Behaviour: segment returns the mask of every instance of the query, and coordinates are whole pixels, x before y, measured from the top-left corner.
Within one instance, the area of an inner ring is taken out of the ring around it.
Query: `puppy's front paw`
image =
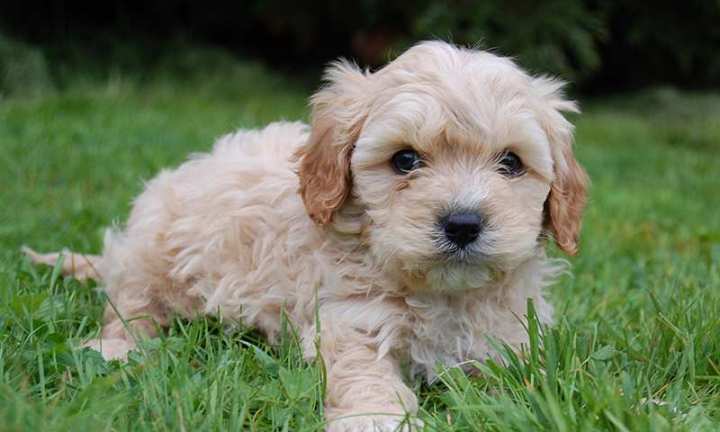
[[[329,432],[414,432],[422,430],[422,422],[418,419],[410,419],[401,415],[349,415],[344,417],[339,417],[329,421],[326,431]]]
[[[87,347],[99,352],[105,360],[114,360],[127,361],[128,352],[136,348],[136,343],[120,338],[109,338],[107,339],[93,339],[86,342],[81,347]]]

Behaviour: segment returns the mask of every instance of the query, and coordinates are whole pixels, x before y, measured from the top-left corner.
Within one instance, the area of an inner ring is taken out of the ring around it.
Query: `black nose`
[[[479,214],[470,212],[462,212],[460,213],[452,213],[446,216],[441,220],[441,224],[444,230],[446,238],[458,247],[461,248],[475,241],[479,235],[482,229],[483,220]]]

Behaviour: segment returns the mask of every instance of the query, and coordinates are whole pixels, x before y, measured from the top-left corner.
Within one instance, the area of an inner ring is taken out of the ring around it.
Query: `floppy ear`
[[[554,162],[554,172],[555,176],[545,206],[545,229],[552,234],[558,246],[567,254],[573,255],[577,254],[582,214],[586,204],[586,194],[588,183],[588,178],[586,173],[576,160],[572,149],[573,139],[573,127],[563,116],[561,112],[579,112],[576,104],[563,98],[561,91],[564,82],[542,77],[534,80],[535,87],[539,92],[545,106],[541,107],[539,117],[551,145]]]
[[[340,208],[350,194],[352,185],[350,160],[355,142],[359,136],[366,111],[364,103],[364,89],[367,84],[367,77],[355,66],[343,60],[331,65],[326,72],[325,77],[326,85],[312,97],[311,132],[307,143],[297,151],[296,156],[300,160],[298,173],[300,185],[299,191],[309,216],[317,223],[323,225],[329,223],[332,219],[334,212]]]

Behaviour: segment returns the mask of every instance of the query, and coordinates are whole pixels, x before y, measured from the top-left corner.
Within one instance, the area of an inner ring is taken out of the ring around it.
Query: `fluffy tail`
[[[78,253],[74,253],[66,249],[60,252],[54,253],[41,254],[25,246],[23,246],[22,251],[32,262],[37,263],[55,266],[59,258],[63,258],[61,271],[65,276],[72,276],[76,279],[83,281],[88,279],[99,280],[101,279],[98,269],[101,257],[97,255],[87,255]]]

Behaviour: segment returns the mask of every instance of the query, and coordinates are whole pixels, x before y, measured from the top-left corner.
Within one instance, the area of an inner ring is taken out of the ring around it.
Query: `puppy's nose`
[[[461,248],[471,243],[476,240],[482,230],[482,226],[483,222],[482,218],[479,214],[471,212],[460,212],[458,213],[452,213],[446,216],[441,220],[441,224],[444,230],[446,238],[458,247]]]

